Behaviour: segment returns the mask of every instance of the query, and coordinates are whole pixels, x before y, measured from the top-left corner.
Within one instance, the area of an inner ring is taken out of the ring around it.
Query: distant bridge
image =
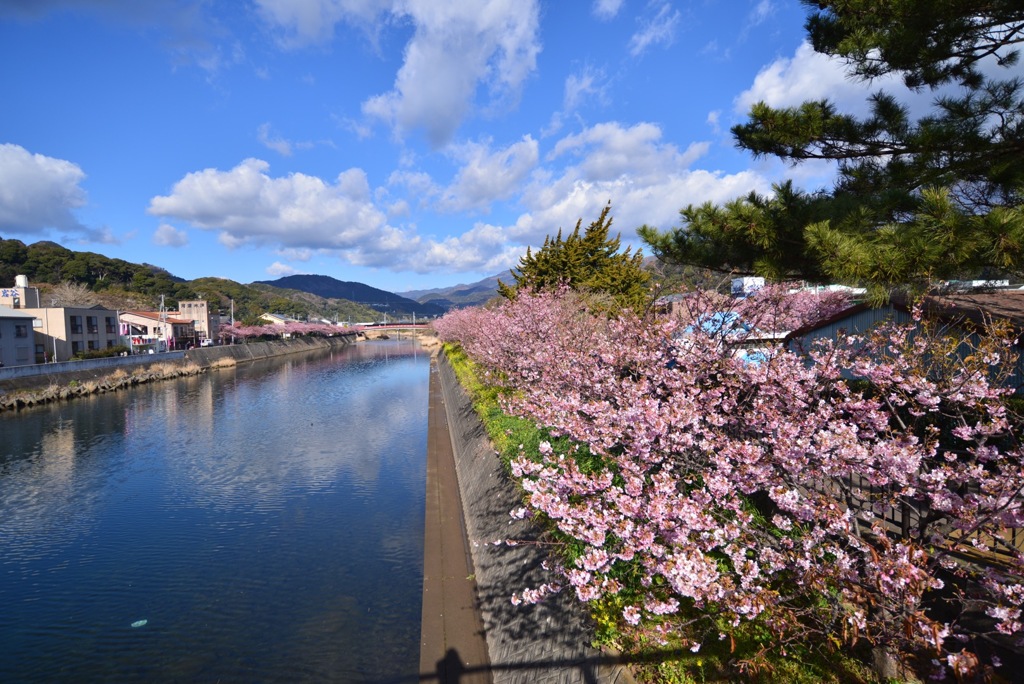
[[[386,324],[376,324],[359,326],[365,329],[377,330],[422,329],[428,329],[431,324],[421,323],[388,323]]]

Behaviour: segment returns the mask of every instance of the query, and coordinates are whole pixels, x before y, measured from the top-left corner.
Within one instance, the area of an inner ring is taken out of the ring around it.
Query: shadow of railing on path
[[[542,672],[546,670],[578,671],[586,684],[598,684],[597,668],[603,666],[659,663],[679,658],[690,653],[689,649],[669,649],[648,654],[631,656],[619,655],[603,655],[571,660],[538,660],[519,663],[495,663],[479,666],[467,666],[463,664],[457,650],[449,649],[442,660],[437,661],[436,671],[419,674],[419,682],[438,682],[442,684],[466,684],[475,675],[486,673],[491,674],[499,672]]]

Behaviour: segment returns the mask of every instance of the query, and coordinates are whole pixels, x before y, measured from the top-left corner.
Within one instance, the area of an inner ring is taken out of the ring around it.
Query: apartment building
[[[7,366],[28,365],[34,363],[34,340],[33,325],[36,319],[32,314],[5,306],[0,306],[0,366]]]
[[[35,363],[67,361],[81,353],[111,348],[122,344],[118,312],[97,305],[92,307],[46,307],[21,309],[37,319],[35,330]]]

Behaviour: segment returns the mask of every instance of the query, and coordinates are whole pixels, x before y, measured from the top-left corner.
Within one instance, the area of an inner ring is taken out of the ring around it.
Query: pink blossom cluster
[[[272,336],[277,337],[285,334],[293,336],[312,335],[327,336],[335,335],[360,329],[356,327],[341,327],[325,323],[310,323],[294,321],[281,325],[271,324],[252,326],[237,324],[233,326],[229,325],[222,325],[218,334],[222,340],[241,339],[255,339],[266,336]]]
[[[781,635],[813,628],[900,652],[931,653],[933,663],[962,662],[964,635],[959,619],[969,591],[972,607],[984,606],[997,631],[1020,636],[1024,555],[1004,539],[1007,528],[1024,526],[1024,451],[1010,422],[997,377],[1010,350],[1008,341],[992,335],[975,354],[949,356],[950,341],[913,326],[882,325],[870,336],[821,343],[806,355],[781,349],[756,365],[736,358],[717,332],[692,324],[721,311],[722,302],[707,294],[691,297],[683,320],[643,320],[628,314],[613,319],[591,313],[579,296],[565,291],[525,294],[491,309],[466,309],[450,313],[434,325],[441,340],[459,343],[492,382],[507,388],[505,409],[572,440],[573,448],[558,450],[545,441],[537,454],[521,454],[511,466],[524,491],[526,509],[547,520],[582,549],[561,561],[561,580],[521,594],[523,600],[537,600],[557,586],[571,587],[582,602],[618,594],[626,623],[670,624],[671,616],[694,609],[734,624],[760,617]],[[771,291],[732,306],[752,329],[786,329],[830,313],[838,300],[798,300]],[[928,600],[937,596],[951,605],[940,618],[930,612]]]

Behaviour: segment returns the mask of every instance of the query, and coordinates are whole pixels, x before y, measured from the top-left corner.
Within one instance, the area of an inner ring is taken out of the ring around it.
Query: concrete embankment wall
[[[288,354],[347,345],[355,341],[356,335],[352,333],[328,338],[318,337],[299,337],[287,339],[191,349],[183,353],[185,359],[203,367],[208,367],[225,358],[232,358],[238,363]]]
[[[494,682],[548,683],[593,682],[624,684],[634,681],[617,657],[592,649],[593,627],[580,603],[569,589],[536,605],[512,605],[512,593],[548,582],[557,582],[559,578],[541,567],[548,551],[534,542],[540,541],[538,530],[530,520],[513,520],[508,513],[521,505],[520,495],[507,475],[471,403],[444,354],[439,355],[438,364],[468,538],[478,590],[478,598]],[[513,546],[493,542],[517,538],[525,543]]]
[[[138,355],[25,366],[0,368],[0,392],[33,391],[53,386],[67,386],[72,383],[101,382],[119,370],[132,375],[142,374],[155,367],[164,368],[171,366],[209,368],[226,358],[234,359],[238,363],[277,356],[347,345],[353,343],[356,336],[352,334],[325,338],[298,338],[202,348],[185,351],[175,351],[149,355]]]

